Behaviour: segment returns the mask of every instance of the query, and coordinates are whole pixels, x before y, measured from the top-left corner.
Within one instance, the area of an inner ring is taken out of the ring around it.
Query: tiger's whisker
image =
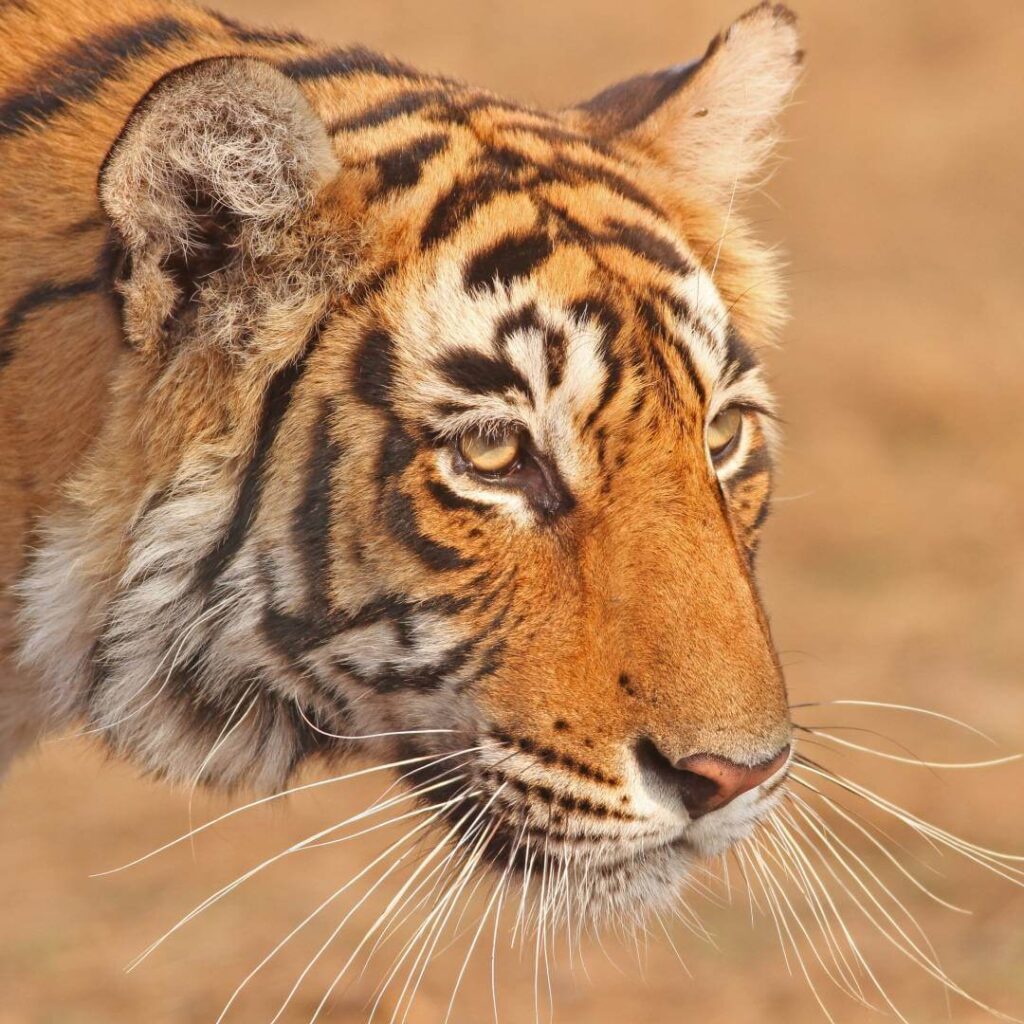
[[[187,807],[187,817],[189,834],[193,832],[193,804],[195,793],[204,772],[217,753],[234,732],[244,721],[257,702],[259,696],[254,696],[244,712],[236,721],[235,716],[252,689],[252,684],[245,691],[226,720],[217,739],[195,773],[190,786]],[[195,854],[195,848],[193,843],[193,857]]]
[[[381,807],[374,806],[352,816],[341,823],[332,825],[281,851],[252,868],[202,901],[159,938],[152,943],[128,965],[127,970],[132,970],[136,967],[171,936],[204,911],[218,902],[267,867],[309,846],[316,841],[329,834],[378,812],[385,806],[407,799],[409,794],[394,798]],[[382,828],[418,813],[423,813],[423,809],[419,808],[380,823],[373,828]]]
[[[829,890],[798,840],[804,835],[790,815],[780,813],[774,823],[796,863],[800,866],[801,872],[814,896],[815,902],[821,909],[821,918],[824,922],[835,949],[846,968],[848,977],[856,988],[860,1000],[873,1009],[878,1009],[866,1000],[854,970],[842,950],[843,944],[833,931],[830,916],[840,929],[847,948],[851,953],[860,967],[873,980],[869,966],[845,921]],[[827,905],[829,914],[821,903],[822,897]]]
[[[918,758],[909,758],[877,750],[833,735],[819,728],[798,727],[834,744],[886,760],[918,767],[954,769],[976,769],[992,767],[1013,763],[1024,759],[1024,754],[1012,754],[997,758],[970,762],[957,762],[931,761]]]
[[[995,745],[996,741],[986,733],[974,726],[962,720],[950,715],[929,709],[905,704],[844,698],[824,701],[807,701],[789,705],[791,711],[809,708],[832,706],[847,706],[879,708],[914,713],[944,721],[962,728],[978,736]]]
[[[328,896],[281,940],[249,973],[236,988],[223,1008],[215,1023],[221,1024],[234,1002],[251,981],[295,935],[301,931],[344,892],[372,870],[381,861],[390,856],[403,844],[431,824],[446,808],[447,804],[431,805],[437,811],[433,816],[418,824],[411,830],[395,841],[343,885]],[[399,867],[407,854],[403,852],[367,892],[367,896],[395,870]],[[280,1010],[273,1020],[279,1019]]]
[[[366,931],[345,963],[329,984],[310,1019],[310,1024],[314,1024],[323,1011],[333,992],[355,959],[366,945],[389,918],[392,912],[422,872],[441,851],[444,845],[465,823],[474,814],[479,816],[490,805],[490,801],[481,809],[471,806],[462,818],[452,825],[435,847],[434,851],[413,871],[374,922]],[[461,799],[471,799],[478,794],[478,790],[466,795]],[[452,849],[450,856],[459,850],[462,840]]]
[[[866,787],[836,773],[826,771],[816,764],[802,758],[799,766],[864,799],[907,824],[920,834],[929,836],[938,842],[987,867],[991,871],[1017,885],[1024,885],[1024,870],[1013,866],[1018,862],[1024,862],[1024,856],[993,850],[968,841],[919,818]]]
[[[768,854],[790,878],[809,909],[839,977],[833,977],[830,969],[822,965],[827,977],[842,991],[856,1002],[870,1009],[878,1009],[867,1001],[855,973],[852,969],[834,932],[810,875],[805,871],[799,856],[794,851],[795,844],[778,819],[771,822],[775,834],[763,832],[764,837],[775,851]],[[820,954],[815,944],[801,922],[799,915],[786,899],[787,904],[815,954],[820,962]]]
[[[941,898],[923,883],[896,858],[890,850],[849,814],[836,802],[811,784],[802,781],[800,783],[820,798],[837,814],[868,839],[905,878],[927,897],[943,907],[960,914],[971,915],[970,910],[951,903]],[[790,799],[800,799],[796,794],[791,794]]]
[[[404,1004],[403,1022],[407,1017],[432,956],[432,952],[440,938],[445,926],[478,862],[477,855],[498,824],[492,822],[490,834],[484,824],[485,807],[481,808],[456,849],[469,847],[462,851],[462,863],[438,904],[426,918],[406,948],[399,963],[399,967],[411,951],[420,935],[424,936],[419,951],[413,960],[400,993],[391,1020],[393,1024]],[[488,803],[494,802],[495,794]]]
[[[830,872],[881,936],[900,952],[946,988],[982,1009],[1003,1020],[1014,1020],[980,1001],[954,982],[931,955],[923,951],[880,901],[849,863],[843,851],[853,859],[888,898],[892,900],[923,935],[923,930],[914,917],[869,867],[844,843],[832,832],[832,839],[816,814],[801,801],[793,804],[818,838],[830,851],[837,865],[841,865],[860,890],[895,931],[895,935],[879,923],[871,913],[830,868]]]
[[[130,869],[203,832],[226,820],[253,808],[271,803],[291,795],[412,764],[427,766],[424,762],[438,763],[474,752],[482,748],[472,747],[439,757],[435,755],[425,755],[372,766],[326,779],[316,780],[259,798],[240,807],[234,808],[133,860],[111,869],[91,874],[90,878],[103,877]]]
[[[356,741],[407,736],[415,736],[433,734],[451,734],[457,730],[446,728],[432,728],[389,731],[357,735],[350,735],[338,734],[326,731],[309,719],[301,705],[296,700],[296,706],[301,717],[309,727],[319,734],[329,738],[345,741]]]
[[[785,887],[780,881],[771,867],[770,861],[786,872],[788,878],[795,884],[808,906],[812,904],[794,872],[788,858],[780,855],[778,846],[774,842],[774,836],[767,832],[763,832],[758,836],[752,836],[751,840],[760,857],[760,867],[766,876],[775,895],[776,903],[784,922],[791,921],[806,941],[808,948],[828,980],[838,989],[860,1004],[867,1006],[862,993],[858,992],[855,981],[849,980],[829,939],[829,933],[817,921],[819,929],[826,940],[825,944],[835,966],[838,976],[825,960],[806,925],[790,899]],[[794,953],[799,957],[797,950],[799,944],[788,926],[787,931],[794,943]]]

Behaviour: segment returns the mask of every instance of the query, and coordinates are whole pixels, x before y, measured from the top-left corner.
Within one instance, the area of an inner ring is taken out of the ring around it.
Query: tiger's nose
[[[767,780],[785,763],[790,751],[788,744],[770,758],[752,766],[743,765],[716,754],[698,753],[683,758],[673,763],[667,759],[650,739],[644,739],[637,745],[637,759],[660,780],[674,789],[680,796],[691,819],[695,819],[720,808]]]

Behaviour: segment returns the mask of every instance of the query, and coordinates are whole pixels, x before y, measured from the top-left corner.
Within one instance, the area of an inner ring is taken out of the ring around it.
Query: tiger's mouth
[[[422,800],[437,812],[450,844],[460,849],[467,863],[487,868],[526,889],[556,880],[567,891],[566,906],[596,922],[620,914],[640,915],[670,904],[701,863],[724,854],[749,836],[779,803],[792,759],[755,790],[713,812],[689,820],[682,809],[664,804],[644,790],[642,780],[588,769],[588,785],[580,785],[579,773],[556,773],[552,764],[495,742],[479,744],[472,764],[454,768],[444,761],[417,769]]]

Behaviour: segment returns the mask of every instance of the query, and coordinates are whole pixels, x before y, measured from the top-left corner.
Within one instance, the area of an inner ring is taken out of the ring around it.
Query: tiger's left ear
[[[712,202],[727,203],[736,188],[748,183],[761,167],[775,145],[774,122],[799,77],[802,59],[793,13],[782,5],[763,3],[742,16],[711,42],[701,60],[630,79],[610,87],[567,113],[573,124],[604,141],[628,141],[674,171],[691,189]]]

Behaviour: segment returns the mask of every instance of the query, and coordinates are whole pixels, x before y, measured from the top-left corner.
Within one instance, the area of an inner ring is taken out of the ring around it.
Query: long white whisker
[[[886,858],[889,862],[921,892],[936,903],[954,912],[970,916],[970,910],[951,903],[941,898],[923,883],[899,861],[885,845],[874,836],[859,822],[835,801],[816,787],[803,780],[797,780],[800,784],[814,793],[844,820],[868,839]],[[791,799],[800,799],[796,794],[790,793]]]
[[[476,808],[471,806],[464,816],[452,826],[428,857],[416,868],[378,917],[377,921],[368,929],[347,960],[328,986],[308,1023],[314,1024],[323,1011],[333,992],[350,966],[366,944],[370,941],[402,899],[407,891],[440,851],[443,845],[465,822],[474,812],[483,813]],[[474,791],[461,799],[471,799],[478,793]],[[490,805],[490,800],[485,808]]]
[[[995,740],[987,734],[966,722],[947,714],[928,709],[915,706],[896,703],[850,699],[836,699],[823,701],[804,702],[790,705],[790,710],[829,706],[850,706],[879,708],[914,713],[944,721],[962,728],[984,739],[990,743],[995,744]]]
[[[833,833],[831,840],[815,820],[817,816],[803,801],[794,802],[794,807],[819,839],[831,852],[836,863],[841,865],[860,890],[901,938],[898,939],[878,922],[871,913],[850,891],[848,887],[832,872],[847,893],[865,916],[883,937],[900,952],[946,988],[978,1007],[1004,1020],[1014,1020],[975,998],[950,978],[932,956],[921,949],[852,868],[837,846],[841,847],[903,912],[920,932],[920,926],[914,917],[852,850]]]
[[[355,741],[408,736],[415,736],[431,734],[449,734],[457,731],[449,728],[435,728],[389,731],[366,734],[352,735],[338,734],[326,731],[309,719],[301,705],[296,701],[297,709],[304,722],[312,729],[319,734],[329,738],[346,741]]]
[[[422,765],[426,762],[437,763],[483,749],[482,747],[471,747],[437,758],[437,755],[424,755],[389,763],[371,766],[341,775],[296,786],[252,801],[240,807],[232,809],[133,860],[111,869],[91,874],[90,878],[105,877],[134,867],[186,841],[224,821],[253,808],[273,802],[298,793],[413,764]]]
[[[195,793],[204,772],[223,745],[245,720],[257,702],[258,695],[254,696],[246,708],[244,713],[235,721],[235,715],[253,688],[250,683],[226,720],[217,739],[195,773],[190,786],[187,807],[187,816],[189,832],[193,831],[193,804]]]
[[[77,731],[73,735],[77,737],[86,736],[107,731],[135,717],[156,701],[163,692],[173,675],[178,663],[178,659],[187,641],[204,623],[228,606],[234,599],[226,598],[196,618],[168,648],[150,675],[129,695],[119,702],[113,713],[118,714],[140,695],[159,673],[169,656],[172,660],[162,682],[155,692],[138,707],[122,717],[109,721],[101,721],[95,726]]]
[[[283,938],[249,973],[236,988],[220,1013],[215,1024],[221,1024],[234,1002],[245,988],[267,963],[295,936],[341,895],[375,867],[382,860],[390,856],[397,848],[427,827],[442,814],[448,803],[426,807],[424,811],[435,811],[434,815],[419,824],[394,842],[342,886],[338,888],[325,899]],[[405,851],[387,870],[367,892],[367,896],[399,866],[409,851]],[[293,993],[317,958],[313,958],[293,988]],[[279,1019],[280,1009],[274,1020]]]
[[[911,758],[886,752],[841,738],[821,728],[801,726],[815,736],[837,745],[886,760],[917,767],[948,769],[978,769],[999,766],[1019,761],[1024,758],[1024,754],[1012,754],[997,758],[977,761],[963,762],[932,761],[919,758]]]
[[[298,851],[304,849],[320,839],[348,825],[377,813],[385,807],[409,798],[409,794],[403,794],[382,805],[376,805],[348,818],[344,822],[332,825],[320,831],[266,859],[205,899],[182,918],[170,929],[152,943],[130,963],[127,969],[132,970],[175,933],[200,914],[269,866]],[[372,828],[381,828],[410,816],[414,811],[380,823]],[[349,839],[365,833],[359,832],[349,836]]]

